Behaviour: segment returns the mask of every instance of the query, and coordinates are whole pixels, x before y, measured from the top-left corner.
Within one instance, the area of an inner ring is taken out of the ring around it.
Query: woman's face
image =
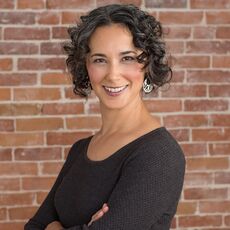
[[[121,109],[130,104],[136,104],[132,102],[140,102],[141,100],[140,90],[141,90],[144,78],[144,71],[142,70],[143,64],[138,63],[136,58],[142,51],[136,48],[133,43],[133,38],[131,32],[124,26],[120,24],[113,24],[108,26],[104,26],[97,28],[90,38],[89,45],[90,51],[87,56],[86,66],[92,87],[99,99],[102,106],[112,109]]]

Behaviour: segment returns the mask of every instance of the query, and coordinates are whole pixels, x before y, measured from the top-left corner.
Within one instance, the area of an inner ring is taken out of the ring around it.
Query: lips
[[[114,87],[103,86],[103,87],[108,94],[111,95],[116,95],[120,93],[126,89],[128,85],[124,85],[126,86]]]

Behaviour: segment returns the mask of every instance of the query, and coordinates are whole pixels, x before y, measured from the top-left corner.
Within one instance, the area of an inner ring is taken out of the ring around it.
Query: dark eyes
[[[101,58],[96,58],[98,59],[94,59],[93,62],[94,63],[102,63],[106,62],[105,59]]]
[[[127,61],[135,61],[137,59],[135,57],[131,56],[124,56],[122,59],[122,60]]]
[[[126,56],[122,57],[121,61],[124,62],[132,62],[137,60],[136,57],[130,56]],[[102,63],[106,63],[108,61],[106,59],[102,58],[97,58],[93,60],[93,63],[100,63],[98,64]]]

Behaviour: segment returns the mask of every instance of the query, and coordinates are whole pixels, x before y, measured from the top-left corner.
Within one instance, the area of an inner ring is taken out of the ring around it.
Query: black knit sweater
[[[25,226],[25,230],[37,230],[44,229],[50,223],[54,221],[60,221],[65,229],[76,230],[168,230],[172,219],[175,214],[183,183],[185,168],[185,160],[181,148],[165,127],[161,127],[150,132],[134,140],[121,148],[109,157],[101,161],[92,161],[87,156],[87,148],[92,137],[85,138],[75,143],[72,147],[65,163],[53,187],[45,200],[35,215],[29,221]],[[109,211],[101,218],[88,227],[87,224],[95,213],[102,208],[103,203],[107,203],[109,207]]]

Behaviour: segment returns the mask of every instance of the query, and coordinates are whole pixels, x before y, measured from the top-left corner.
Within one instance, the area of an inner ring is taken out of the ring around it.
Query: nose
[[[107,75],[107,79],[114,80],[119,79],[121,75],[121,70],[118,63],[115,61],[113,61],[109,63],[108,68]]]

